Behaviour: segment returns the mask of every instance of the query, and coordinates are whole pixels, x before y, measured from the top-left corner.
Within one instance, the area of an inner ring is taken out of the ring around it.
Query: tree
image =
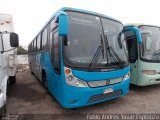
[[[17,54],[20,55],[24,54],[28,54],[28,51],[26,50],[21,46],[20,45],[17,49]]]

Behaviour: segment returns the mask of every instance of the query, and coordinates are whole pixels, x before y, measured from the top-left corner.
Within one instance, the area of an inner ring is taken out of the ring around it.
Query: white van
[[[9,86],[7,86],[16,82],[16,79],[17,66],[16,62],[16,47],[20,46],[19,45],[18,35],[15,32],[14,34],[13,26],[12,17],[11,15],[3,14],[0,13],[0,118],[5,112],[6,97]]]

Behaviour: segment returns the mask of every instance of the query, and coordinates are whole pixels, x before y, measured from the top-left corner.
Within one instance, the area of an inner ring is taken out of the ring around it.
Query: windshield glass
[[[103,37],[101,19],[100,17],[88,14],[81,13],[75,12],[67,12],[69,19],[69,33],[67,37],[67,43],[68,44],[64,45],[64,49],[65,63],[66,63],[71,66],[78,67],[82,67],[89,68],[91,63],[99,48],[99,47],[103,47],[104,48]],[[113,40],[113,43],[111,44],[116,44],[111,46],[114,47],[114,48],[116,52],[119,52],[118,55],[122,55],[122,57],[120,56],[122,60],[123,61],[127,60],[124,52],[124,48],[122,49],[119,48],[118,43],[117,37],[120,32],[122,29],[123,28],[121,24],[112,20],[108,20],[108,22],[106,23],[104,18],[104,22],[103,24],[109,24],[110,28],[104,30],[109,30],[107,31],[112,33],[107,34],[109,38],[108,38],[110,41]],[[100,53],[96,62],[96,67],[94,68],[106,68],[109,66],[113,66],[113,64],[108,64],[107,59],[110,59],[105,55],[107,54],[103,55],[108,51],[105,49],[100,49]],[[115,59],[112,58],[112,60],[110,60],[110,63],[114,63],[119,62],[114,58]],[[120,29],[116,30],[117,27]],[[117,26],[116,28],[114,29],[115,26]],[[104,26],[106,27],[108,25]],[[113,25],[113,27],[111,27],[112,25]]]
[[[123,28],[122,24],[121,24],[117,22],[112,21],[108,19],[102,18],[102,23],[104,31],[105,36],[109,46],[115,51],[118,57],[119,57],[123,64],[126,63],[127,63],[128,60],[127,59],[128,55],[127,57],[126,41],[124,39],[124,34],[121,35],[122,47],[124,48],[120,48],[120,47],[118,43],[118,35],[119,35]],[[120,62],[116,60],[115,61],[115,56],[114,56],[110,54],[108,54],[109,56],[108,55],[109,59],[110,57],[109,62],[114,63]]]
[[[141,53],[141,57],[146,60],[152,61],[156,61],[154,62],[159,61],[160,63],[160,28],[156,27],[148,26],[142,26],[140,27],[142,34],[142,40]]]

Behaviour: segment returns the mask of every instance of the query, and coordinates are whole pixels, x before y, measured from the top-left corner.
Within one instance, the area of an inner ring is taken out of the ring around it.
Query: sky
[[[92,11],[107,15],[108,16],[115,18],[119,20],[124,24],[129,23],[142,23],[147,24],[156,25],[160,26],[160,0],[0,0],[0,13],[11,14],[13,17],[15,32],[19,34],[20,45],[24,46],[28,46],[28,45],[36,35],[39,32],[49,19],[54,13],[55,12],[62,7],[71,7],[83,9]]]

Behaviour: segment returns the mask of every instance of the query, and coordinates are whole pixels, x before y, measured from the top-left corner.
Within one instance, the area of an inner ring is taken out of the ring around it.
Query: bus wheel
[[[16,76],[10,76],[9,81],[10,85],[12,85],[16,83]]]
[[[30,68],[30,72],[33,76],[34,74]]]
[[[34,74],[31,67],[31,62],[30,65],[30,72],[33,76]]]
[[[10,79],[8,79],[7,82],[6,94],[9,95],[10,91],[10,86],[11,88],[10,83]]]
[[[0,109],[0,119],[1,119],[5,116],[6,112],[6,105],[5,105],[1,108]]]
[[[48,90],[48,86],[46,74],[45,72],[42,72],[42,82],[45,88],[46,87]]]

